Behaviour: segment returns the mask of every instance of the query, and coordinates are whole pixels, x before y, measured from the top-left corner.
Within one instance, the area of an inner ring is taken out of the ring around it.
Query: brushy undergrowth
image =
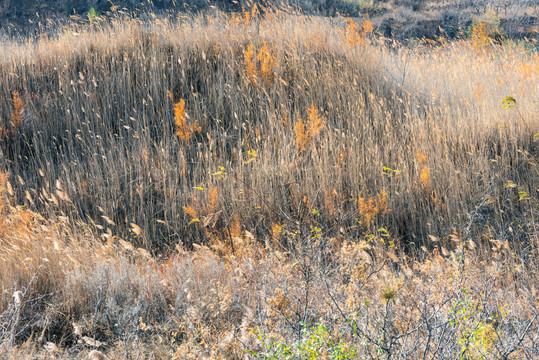
[[[527,43],[496,45],[479,32],[470,41],[438,42],[410,48],[377,37],[371,23],[303,17],[267,12],[263,18],[255,12],[145,21],[125,18],[95,19],[88,25],[68,27],[53,38],[10,39],[0,47],[0,153],[3,175],[0,180],[0,358],[49,357],[131,358],[298,359],[412,358],[417,359],[531,359],[538,356],[537,261],[539,58]]]
[[[52,222],[19,206],[15,207],[3,200],[0,245],[2,290],[0,306],[0,352],[5,359],[36,358],[82,358],[99,359],[104,352],[109,359],[149,358],[170,359],[388,359],[392,358],[533,359],[539,354],[539,337],[537,291],[538,258],[536,232],[531,246],[516,252],[508,241],[490,239],[488,246],[453,234],[447,244],[438,243],[434,251],[424,255],[408,256],[383,236],[353,241],[343,236],[328,238],[315,235],[298,239],[285,250],[273,238],[263,242],[248,231],[239,229],[227,242],[207,246],[195,245],[195,250],[187,251],[179,247],[165,259],[153,257],[146,251],[118,238],[104,243],[85,227],[62,218]],[[1,199],[9,198],[4,176]]]

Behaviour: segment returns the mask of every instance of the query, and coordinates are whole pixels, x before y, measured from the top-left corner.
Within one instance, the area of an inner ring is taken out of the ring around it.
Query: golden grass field
[[[117,359],[533,359],[539,357],[538,247],[539,185],[539,53],[533,40],[493,42],[486,25],[476,25],[469,39],[403,44],[378,36],[370,21],[300,16],[280,12],[227,14],[215,13],[197,16],[96,19],[30,38],[10,38],[0,44],[0,304],[0,359],[40,358]]]

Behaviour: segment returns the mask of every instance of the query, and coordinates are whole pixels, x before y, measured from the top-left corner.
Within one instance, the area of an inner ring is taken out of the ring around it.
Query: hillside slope
[[[81,22],[58,29],[57,36],[11,37],[0,44],[0,359],[104,359],[130,358],[231,360],[364,359],[537,359],[539,355],[539,119],[539,55],[532,40],[492,42],[485,24],[476,24],[469,39],[402,44],[376,35],[369,20],[266,14],[215,12],[172,20],[156,17],[134,18],[120,14],[110,19]]]

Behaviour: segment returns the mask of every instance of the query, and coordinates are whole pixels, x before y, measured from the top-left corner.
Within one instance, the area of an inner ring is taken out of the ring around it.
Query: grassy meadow
[[[492,40],[489,27],[479,22],[467,39],[401,43],[379,36],[369,20],[313,17],[268,11],[262,16],[255,12],[139,19],[126,17],[96,18],[29,38],[7,36],[0,44],[0,359],[533,359],[539,357],[539,166],[539,54],[535,40]]]

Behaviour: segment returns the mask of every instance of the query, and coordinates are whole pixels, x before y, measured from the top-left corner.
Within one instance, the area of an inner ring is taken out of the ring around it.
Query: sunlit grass
[[[50,350],[65,357],[70,346],[87,354],[96,349],[118,359],[137,350],[169,358],[242,358],[248,351],[254,358],[286,358],[283,349],[299,356],[318,340],[326,352],[423,358],[498,358],[536,355],[537,333],[535,300],[537,247],[539,86],[538,55],[525,43],[495,44],[480,26],[469,40],[409,46],[378,38],[371,23],[270,13],[245,12],[240,14],[143,20],[121,17],[66,27],[53,37],[11,38],[0,51],[0,111],[2,176],[0,180],[0,279],[0,345],[14,357],[43,352],[41,344],[51,341]]]

